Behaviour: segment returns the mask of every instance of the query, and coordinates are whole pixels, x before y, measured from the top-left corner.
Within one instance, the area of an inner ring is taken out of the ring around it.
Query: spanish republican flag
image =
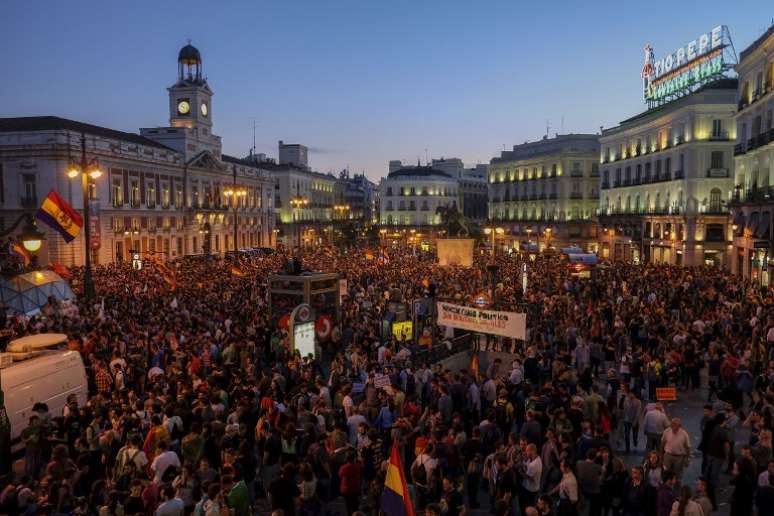
[[[393,445],[386,476],[384,488],[380,501],[380,510],[390,516],[414,516],[413,507],[408,488],[397,445]]]
[[[48,195],[39,209],[36,214],[37,218],[58,232],[64,239],[68,243],[75,239],[83,225],[83,217],[71,207],[56,191],[52,190]]]

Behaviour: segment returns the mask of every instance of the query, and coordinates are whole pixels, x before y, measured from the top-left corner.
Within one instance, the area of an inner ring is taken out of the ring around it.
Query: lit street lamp
[[[90,221],[89,190],[89,182],[92,182],[101,177],[102,173],[95,158],[89,161],[86,156],[86,137],[84,131],[81,134],[81,158],[80,163],[71,163],[66,172],[67,177],[71,179],[76,179],[80,174],[83,200],[83,216],[85,229],[84,236],[84,247],[85,251],[84,266],[84,277],[83,281],[84,291],[84,295],[88,300],[94,296],[94,287],[91,266],[91,244]]]
[[[289,202],[293,210],[293,216],[294,222],[296,226],[296,237],[297,235],[296,243],[297,245],[296,250],[300,253],[301,240],[300,229],[300,218],[298,212],[299,209],[304,208],[309,205],[309,199],[305,197],[300,196],[297,186],[297,195],[291,198]]]
[[[503,235],[506,231],[500,227],[489,226],[484,228],[484,233],[491,237],[492,252],[491,253],[491,260],[487,267],[490,279],[490,295],[492,306],[496,308],[496,290],[498,266],[496,262],[496,239],[498,235]]]
[[[229,200],[234,199],[231,203],[233,207],[233,248],[236,252],[238,248],[238,214],[237,212],[239,205],[241,199],[246,197],[248,193],[246,188],[237,186],[236,181],[236,164],[233,167],[233,173],[232,186],[228,187],[224,190],[224,194]]]

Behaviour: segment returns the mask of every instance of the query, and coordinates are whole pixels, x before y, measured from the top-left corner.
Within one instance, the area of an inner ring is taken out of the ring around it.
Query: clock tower
[[[169,97],[169,128],[142,128],[140,134],[183,153],[187,161],[207,150],[214,158],[219,160],[221,155],[221,138],[212,133],[212,111],[211,100],[213,93],[203,75],[202,59],[199,50],[189,43],[181,49],[178,55],[178,79],[171,87],[167,88]]]
[[[212,125],[211,116],[212,118],[211,99],[213,93],[203,75],[202,59],[199,51],[189,43],[180,50],[178,57],[178,81],[168,89],[170,105],[170,126],[175,127],[198,128],[201,136],[209,136]]]

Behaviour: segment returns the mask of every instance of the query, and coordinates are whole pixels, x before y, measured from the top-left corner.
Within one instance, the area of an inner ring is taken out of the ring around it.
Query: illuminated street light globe
[[[37,229],[37,228],[33,220],[29,218],[20,236],[21,243],[24,248],[31,253],[37,253],[40,249],[42,245],[42,241],[45,240],[45,235]]]

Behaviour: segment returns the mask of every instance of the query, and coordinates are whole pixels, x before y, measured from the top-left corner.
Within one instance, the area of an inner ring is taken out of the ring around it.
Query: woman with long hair
[[[701,505],[692,499],[693,494],[691,488],[688,486],[682,486],[680,489],[680,495],[678,500],[673,503],[670,516],[704,516],[704,515]]]

